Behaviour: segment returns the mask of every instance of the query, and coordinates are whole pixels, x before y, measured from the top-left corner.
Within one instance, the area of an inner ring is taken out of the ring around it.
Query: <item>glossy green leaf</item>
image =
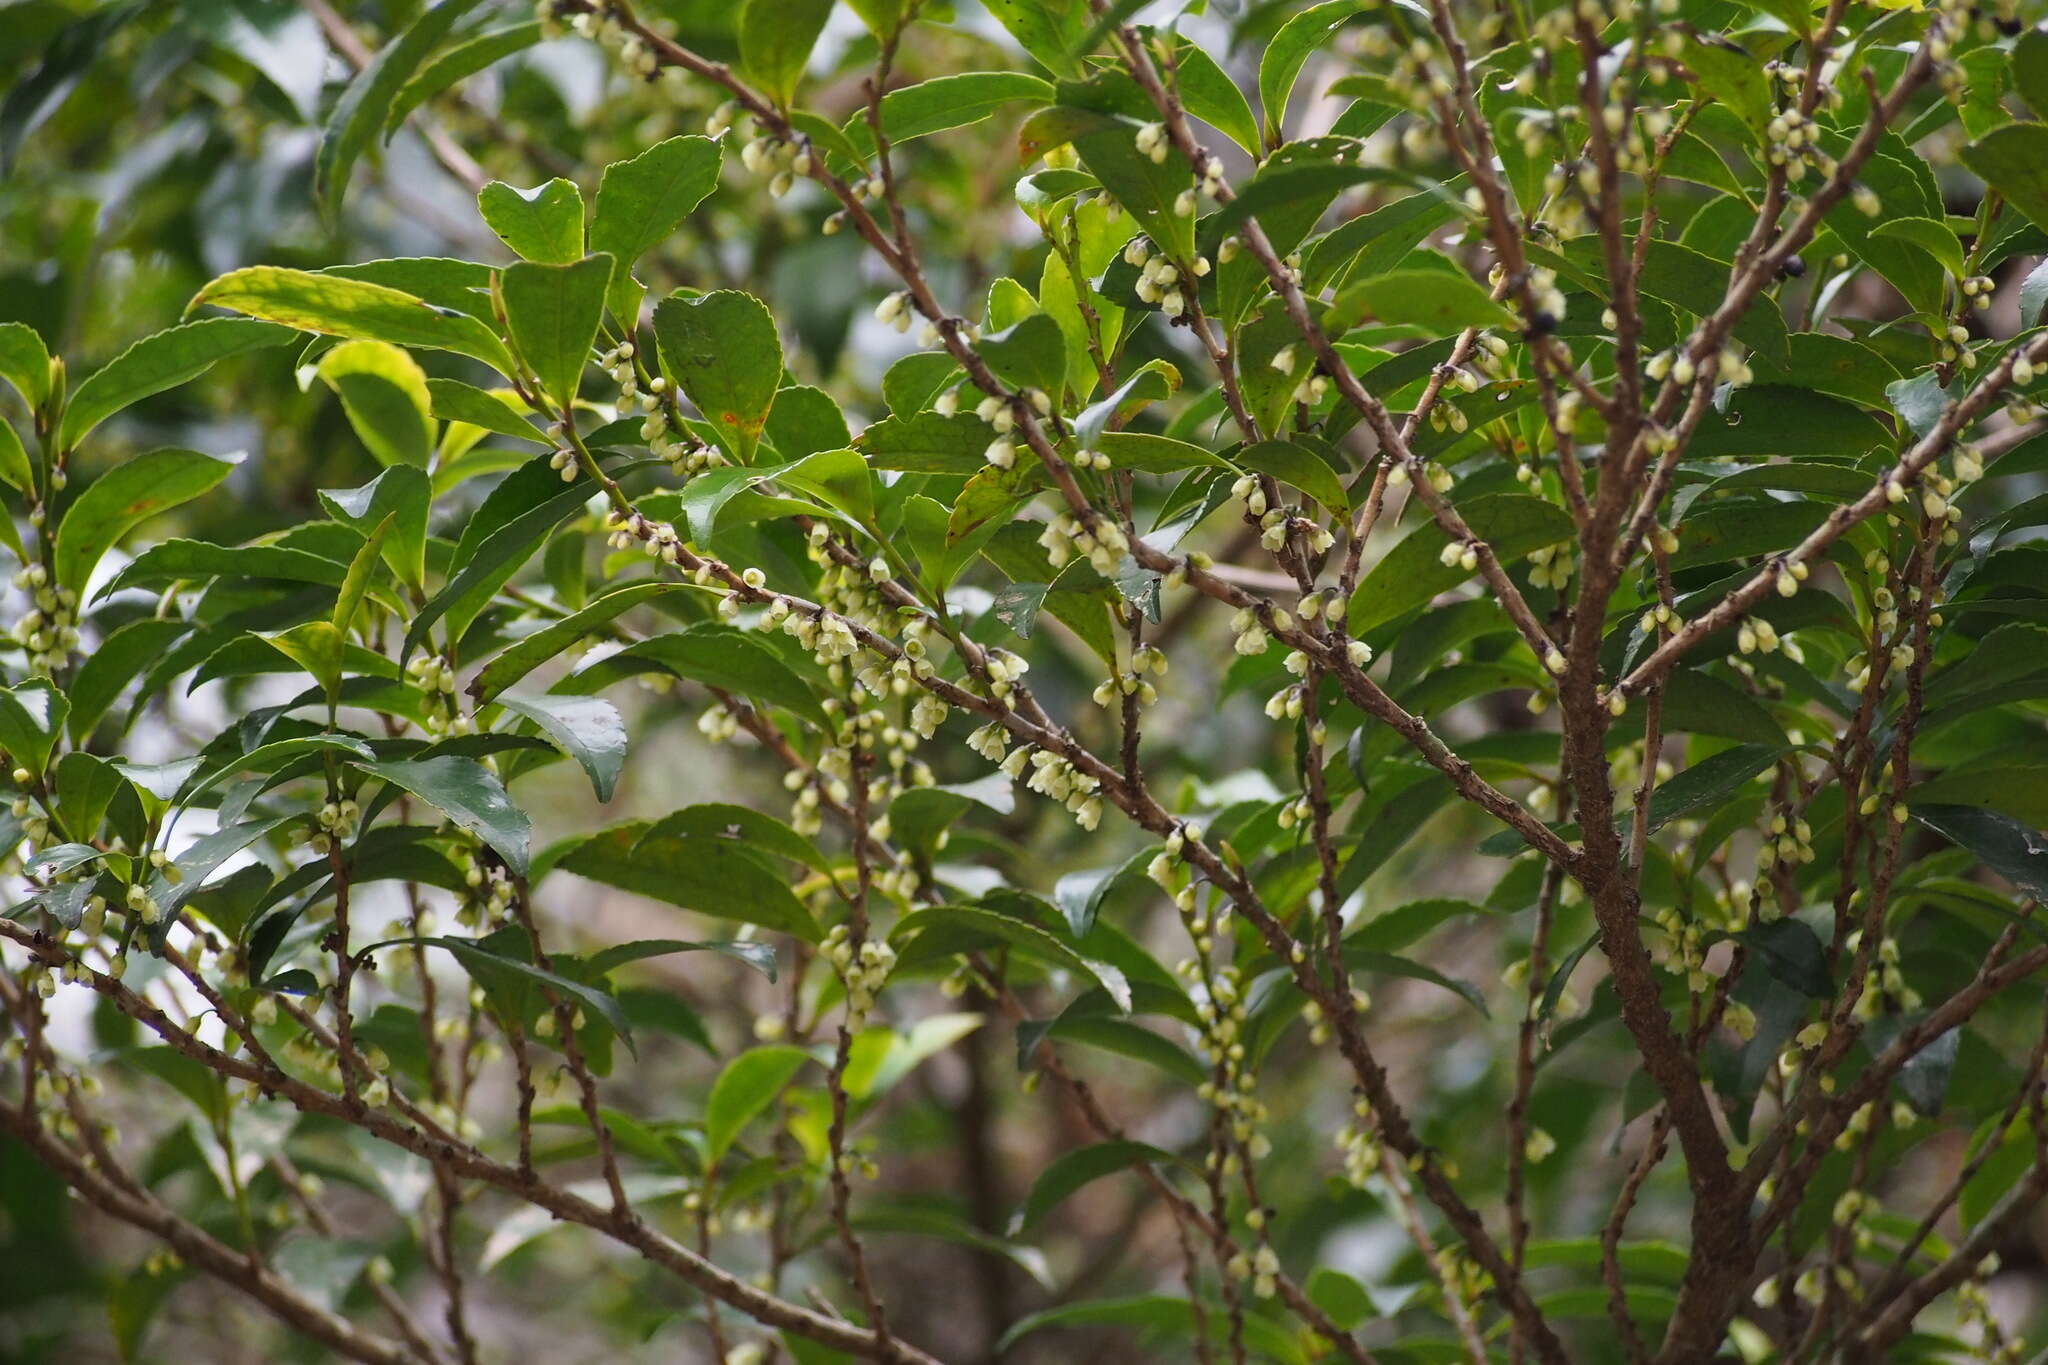
[[[893,146],[924,136],[977,123],[1011,104],[1047,105],[1057,97],[1054,86],[1041,78],[1023,72],[970,72],[936,77],[889,91],[881,103],[882,128]],[[872,154],[873,136],[864,110],[848,119],[843,130],[849,142],[864,157]]]
[[[604,311],[606,290],[612,276],[613,263],[610,257],[598,253],[566,266],[521,262],[508,267],[500,275],[507,322],[516,351],[565,413],[573,406]]]
[[[1172,1162],[1171,1154],[1149,1144],[1124,1139],[1093,1144],[1061,1154],[1038,1175],[1025,1199],[1012,1216],[1009,1227],[1012,1237],[1026,1232],[1042,1221],[1051,1211],[1088,1184],[1115,1173],[1140,1166]]]
[[[435,432],[425,372],[405,350],[382,341],[352,340],[333,347],[320,361],[318,374],[337,394],[357,435],[380,463],[425,469],[432,454]]]
[[[1064,0],[986,0],[986,8],[1029,55],[1057,76],[1074,78],[1080,71],[1074,52],[1089,25],[1086,6],[1068,3]]]
[[[476,34],[442,52],[410,78],[394,98],[384,120],[384,138],[388,141],[414,109],[457,85],[466,78],[538,43],[544,36],[544,25],[536,19]]]
[[[584,207],[581,192],[573,181],[557,178],[530,189],[520,189],[500,181],[490,182],[478,194],[479,212],[495,234],[522,260],[557,265],[572,263],[583,257]]]
[[[41,406],[48,396],[50,388],[50,355],[40,334],[23,322],[9,321],[0,324],[0,377],[13,385],[26,405],[33,409]]]
[[[1996,129],[1961,149],[1963,162],[2038,227],[2048,231],[2048,123],[2010,123]]]
[[[319,490],[318,498],[331,516],[367,536],[388,522],[381,549],[384,557],[403,582],[417,586],[423,581],[425,540],[432,492],[426,474],[410,466],[393,466],[366,485],[355,489]]]
[[[446,350],[470,356],[509,376],[513,368],[503,342],[481,321],[386,286],[340,276],[258,265],[231,272],[203,287],[187,308],[213,305],[322,335],[382,341],[401,346]]]
[[[974,474],[986,465],[985,453],[996,434],[990,426],[971,413],[943,414],[929,410],[886,418],[868,427],[855,441],[875,469],[920,473]]]
[[[539,666],[563,654],[580,639],[599,632],[631,607],[668,595],[698,590],[693,585],[678,583],[642,583],[628,585],[598,597],[588,605],[521,638],[489,661],[468,687],[479,705],[487,702]]]
[[[814,919],[780,876],[737,840],[714,834],[657,833],[643,824],[616,826],[579,841],[554,864],[564,871],[715,918],[757,926],[815,943],[823,937]]]
[[[659,142],[634,157],[607,165],[600,181],[589,230],[589,249],[594,253],[609,253],[614,259],[614,274],[607,295],[609,310],[624,323],[637,324],[641,291],[629,274],[637,259],[669,237],[717,185],[722,156],[720,144],[702,136],[685,136]]]
[[[1322,458],[1304,446],[1281,441],[1264,441],[1241,449],[1235,456],[1235,462],[1246,470],[1269,475],[1304,492],[1328,509],[1341,515],[1349,510],[1349,501],[1337,472]]]
[[[1293,15],[1273,36],[1260,58],[1258,83],[1265,133],[1269,145],[1278,143],[1285,121],[1288,104],[1304,65],[1338,27],[1367,7],[1363,0],[1325,0]]]
[[[34,678],[0,691],[0,751],[4,751],[13,764],[40,776],[69,714],[69,699],[46,679]]]
[[[66,404],[58,445],[69,451],[100,422],[145,397],[182,384],[202,374],[222,358],[279,345],[295,339],[292,328],[246,319],[206,318],[176,326],[137,341],[103,367],[80,382]]]
[[[476,759],[449,754],[414,760],[392,760],[357,764],[365,771],[408,792],[443,812],[448,818],[492,848],[515,875],[525,875],[530,851],[530,824],[526,815],[512,802],[499,778]]]
[[[393,509],[371,531],[351,562],[339,589],[331,622],[337,632],[345,638],[364,599],[381,556],[382,548],[398,519],[399,513]]]
[[[790,103],[814,46],[831,13],[832,0],[746,0],[739,16],[739,43],[742,67],[756,84],[784,108]]]
[[[748,1049],[727,1064],[714,1084],[705,1111],[705,1134],[708,1159],[714,1164],[728,1152],[743,1129],[770,1105],[804,1065],[815,1060],[804,1050],[787,1044]]]
[[[617,1000],[609,993],[498,950],[483,941],[446,937],[417,937],[383,940],[357,951],[359,959],[386,948],[419,946],[439,948],[452,954],[488,992],[497,973],[530,981],[582,1006],[588,1015],[605,1023],[630,1049],[634,1048],[629,1021]]]
[[[1397,270],[1350,284],[1331,307],[1338,326],[1348,327],[1355,320],[1371,320],[1385,324],[1423,327],[1436,336],[1448,336],[1466,328],[1518,329],[1517,317],[1465,273],[1425,269]]]
[[[439,0],[371,59],[349,84],[329,115],[315,159],[315,191],[330,221],[337,220],[353,165],[370,146],[400,94],[460,18],[473,7],[477,0]]]
[[[765,305],[749,294],[727,290],[693,297],[673,296],[655,308],[654,327],[667,373],[729,445],[742,464],[750,462],[782,380],[782,351],[775,324]]]
[[[1055,320],[1043,312],[1035,312],[1007,328],[983,338],[978,347],[990,368],[1000,379],[1019,390],[1038,389],[1051,396],[1060,392],[1067,367],[1065,336]]]
[[[1911,809],[1914,818],[1973,855],[1983,866],[2011,884],[2023,895],[2038,900],[2048,899],[2048,836],[1998,811],[1971,806],[1927,804]]]
[[[676,675],[785,708],[823,724],[824,716],[814,693],[783,658],[742,631],[719,625],[699,625],[683,631],[662,634],[632,645],[626,653],[659,664]]]
[[[554,745],[583,768],[599,801],[610,802],[627,754],[627,737],[622,717],[612,704],[598,697],[500,693],[495,699],[496,704],[535,723]]]
[[[241,458],[221,458],[191,450],[165,449],[128,459],[91,482],[67,509],[58,528],[54,554],[56,583],[82,593],[101,556],[132,528],[160,512],[197,497],[225,479]]]
[[[547,437],[528,420],[523,410],[504,397],[456,380],[429,378],[426,382],[430,400],[430,411],[434,418],[476,426],[492,433],[538,444],[546,444]]]
[[[1964,250],[1955,232],[1945,221],[1913,216],[1884,219],[1872,229],[1873,235],[1894,238],[1908,242],[1927,252],[1953,277],[1961,278],[1965,272]]]

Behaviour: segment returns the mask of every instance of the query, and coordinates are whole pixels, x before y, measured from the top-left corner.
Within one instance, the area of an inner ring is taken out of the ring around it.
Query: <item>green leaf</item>
[[[1229,469],[1233,467],[1229,461],[1199,446],[1170,437],[1134,432],[1104,432],[1094,443],[1094,448],[1110,458],[1113,469],[1155,474],[1168,473],[1197,468]]]
[[[424,550],[431,499],[430,481],[423,472],[408,465],[389,468],[369,483],[357,489],[318,490],[318,497],[329,515],[366,536],[389,523],[381,546],[383,555],[401,581],[416,587],[422,583],[424,574]]]
[[[496,704],[533,722],[564,753],[584,768],[599,802],[610,801],[625,760],[628,739],[618,708],[599,697],[556,695],[521,695],[508,693],[497,696]]]
[[[30,409],[40,408],[49,396],[51,377],[50,355],[39,333],[25,323],[12,321],[0,324],[0,376],[14,386]]]
[[[1714,675],[1695,669],[1679,669],[1668,678],[1662,688],[1663,725],[1666,731],[1716,735],[1779,749],[1790,747],[1783,728],[1760,703]]]
[[[1238,83],[1201,46],[1175,34],[1175,64],[1176,86],[1186,112],[1227,136],[1250,155],[1257,156],[1261,150],[1259,123]]]
[[[978,347],[991,370],[1002,380],[1018,390],[1039,389],[1051,397],[1059,395],[1067,368],[1065,335],[1051,316],[1038,311],[1007,328],[983,338]]]
[[[1043,1290],[1050,1291],[1056,1287],[1043,1253],[1032,1247],[1015,1245],[982,1230],[954,1212],[920,1203],[877,1206],[871,1202],[848,1220],[854,1231],[870,1235],[904,1234],[942,1239],[989,1255],[1000,1256],[1028,1274]]]
[[[179,325],[137,341],[78,385],[66,404],[58,445],[70,451],[100,422],[141,399],[190,381],[225,357],[283,344],[295,338],[293,328],[245,319],[209,318]]]
[[[162,657],[172,643],[191,629],[187,622],[146,617],[129,622],[102,639],[98,647],[86,656],[69,686],[72,704],[69,726],[74,744],[83,745],[91,739],[93,731],[129,683]]]
[[[26,492],[34,486],[35,476],[30,460],[19,435],[10,421],[0,414],[0,480],[19,491]],[[20,547],[18,530],[13,527],[11,514],[4,518],[8,525],[0,528],[0,535],[6,536],[6,543],[26,562],[27,556]]]
[[[876,514],[872,476],[869,466],[859,453],[850,449],[830,449],[806,456],[778,472],[776,482],[789,488],[809,493],[861,525],[872,525]]]
[[[686,941],[661,939],[657,940],[638,940],[613,946],[592,954],[584,960],[586,967],[594,973],[605,974],[621,966],[655,957],[687,952],[710,951],[731,957],[760,972],[772,983],[778,977],[774,947],[764,943],[748,941]]]
[[[995,437],[992,428],[969,411],[947,415],[930,410],[888,417],[867,427],[855,441],[874,469],[914,473],[975,474],[985,467],[985,451]]]
[[[1283,441],[1263,441],[1240,450],[1235,457],[1236,463],[1250,471],[1269,475],[1306,493],[1328,509],[1341,515],[1349,511],[1348,497],[1335,470],[1322,458],[1303,446]]]
[[[508,327],[516,350],[565,414],[573,407],[604,311],[606,290],[614,267],[610,256],[598,254],[564,266],[522,262],[507,267],[500,276]]]
[[[1470,577],[1461,567],[1443,565],[1441,555],[1449,539],[1433,521],[1417,527],[1379,561],[1360,583],[1351,600],[1347,620],[1353,634],[1362,634],[1424,604]],[[1518,494],[1495,494],[1471,500],[1459,510],[1474,534],[1489,543],[1504,563],[1569,538],[1575,529],[1565,510],[1540,498]]]
[[[366,594],[383,546],[400,514],[395,510],[386,514],[371,532],[351,562],[339,590],[331,621],[337,633],[345,638]]]
[[[716,918],[755,925],[815,943],[823,937],[814,919],[780,876],[741,841],[719,835],[660,833],[643,824],[618,825],[582,840],[556,861],[558,869]]]
[[[2018,296],[2019,324],[2022,328],[2030,328],[2048,321],[2048,258],[2044,258],[2029,273],[2022,283]]]
[[[1996,129],[1962,149],[1961,156],[1965,164],[2038,227],[2048,231],[2048,123],[2010,123]]]
[[[696,590],[690,583],[634,583],[601,596],[579,610],[520,639],[490,660],[472,681],[468,689],[479,705],[492,701],[498,694],[540,665],[558,656],[583,637],[598,631],[629,609],[654,598]]]
[[[1711,813],[1776,761],[1778,750],[1765,745],[1741,745],[1710,756],[1684,770],[1654,790],[1649,811],[1649,830],[1653,833],[1673,821],[1699,814]]]
[[[812,690],[782,657],[743,630],[710,623],[656,636],[632,645],[625,653],[657,663],[679,676],[765,703],[783,707],[823,725],[826,719]]]
[[[939,834],[955,825],[973,805],[977,804],[1003,815],[1011,814],[1015,807],[1014,791],[1008,778],[998,773],[972,782],[912,788],[897,795],[889,805],[889,819],[894,836],[903,847],[926,851],[935,847]]]
[[[1350,284],[1330,307],[1337,320],[1331,324],[1346,331],[1356,320],[1373,319],[1383,324],[1421,326],[1437,336],[1448,336],[1467,328],[1520,328],[1514,313],[1490,297],[1486,289],[1462,272],[1407,268]]]
[[[1906,796],[1910,805],[1950,805],[1979,807],[2001,811],[2034,828],[2048,828],[2048,765],[1994,762],[1975,763],[1937,775],[1915,784]]]
[[[1334,1267],[1325,1265],[1312,1271],[1303,1289],[1310,1300],[1343,1331],[1354,1331],[1378,1315],[1378,1311],[1367,1291],[1356,1278]]]
[[[831,0],[747,0],[740,14],[738,37],[743,70],[781,107],[787,108],[802,77],[812,49],[829,18],[832,7]]]
[[[1238,231],[1247,220],[1258,216],[1275,242],[1276,250],[1289,252],[1342,191],[1363,184],[1413,185],[1415,177],[1410,174],[1330,160],[1320,143],[1291,143],[1277,151],[1231,202],[1202,223],[1203,241],[1217,241]],[[1290,223],[1283,234],[1275,221]]]
[[[69,712],[69,701],[46,679],[37,678],[0,691],[0,747],[12,765],[23,767],[39,777],[43,771]]]
[[[1015,1237],[1033,1228],[1058,1205],[1090,1183],[1117,1172],[1144,1165],[1172,1163],[1172,1154],[1146,1143],[1120,1140],[1098,1143],[1061,1154],[1040,1173],[1022,1204],[1011,1216],[1008,1235]]]
[[[399,37],[380,50],[347,87],[329,116],[315,159],[315,192],[330,222],[337,220],[352,167],[372,142],[402,91],[456,22],[477,0],[443,0],[420,15]]]
[[[1051,105],[1057,93],[1053,85],[1039,77],[1020,72],[970,72],[937,77],[887,92],[881,104],[883,130],[894,146],[919,137],[977,123],[1010,103]],[[842,131],[862,158],[872,155],[873,133],[864,111],[849,118]]]
[[[1484,995],[1471,983],[1450,977],[1423,963],[1398,955],[1369,948],[1360,939],[1346,939],[1344,950],[1344,961],[1350,969],[1370,971],[1425,982],[1459,996],[1483,1016],[1489,1015],[1489,1010]]]
[[[436,306],[397,289],[347,277],[259,265],[233,271],[207,284],[188,305],[188,310],[209,304],[323,335],[384,341],[401,346],[446,350],[475,358],[509,377],[514,368],[503,342],[480,319]]]
[[[1912,817],[1973,855],[1980,864],[2012,884],[2024,897],[2048,901],[2048,837],[2001,812],[1972,806],[1929,804],[1912,808]]]
[[[748,852],[795,863],[821,871],[829,868],[829,860],[810,842],[778,818],[733,803],[704,803],[677,809],[650,826],[641,837],[647,839],[682,837],[720,838],[740,842]]]
[[[1770,922],[1752,925],[1732,935],[1755,952],[1768,973],[1783,984],[1811,998],[1825,1000],[1834,996],[1834,986],[1827,966],[1827,950],[1813,929],[1801,920],[1789,917]]]
[[[2048,31],[2037,26],[2023,33],[2013,45],[2010,57],[2011,70],[2014,87],[2029,106],[2037,120],[2048,120]]]
[[[1278,144],[1285,121],[1286,110],[1298,78],[1308,59],[1324,45],[1336,28],[1366,7],[1362,0],[1326,0],[1294,15],[1274,34],[1260,59],[1258,86],[1268,144]]]
[[[632,158],[607,165],[600,182],[589,232],[589,246],[592,253],[609,253],[614,259],[614,272],[606,300],[613,314],[628,326],[637,324],[641,290],[629,273],[640,256],[667,238],[718,184],[722,153],[720,144],[704,136],[685,136],[663,140]]]
[[[1728,106],[1759,139],[1763,138],[1774,111],[1765,65],[1733,41],[1716,34],[1696,33],[1682,35],[1683,60],[1703,89]]]
[[[821,452],[844,451],[852,438],[844,416],[836,400],[822,390],[810,386],[790,385],[779,390],[764,430],[766,439],[785,459],[792,460]]]
[[[815,1061],[807,1051],[789,1044],[752,1048],[727,1063],[714,1084],[706,1106],[705,1135],[708,1162],[714,1164],[724,1156],[745,1126],[773,1102],[804,1065]]]
[[[893,363],[885,374],[882,383],[884,401],[890,415],[900,418],[928,409],[943,388],[960,377],[961,371],[950,355],[943,352],[911,352]]]
[[[301,623],[288,629],[264,637],[267,643],[310,675],[320,687],[331,704],[338,698],[346,654],[346,641],[342,633],[328,619]]]
[[[582,479],[564,486],[548,464],[548,457],[540,456],[507,478],[486,502],[485,510],[497,511],[494,502],[504,493],[501,519],[491,523],[481,513],[471,519],[455,559],[460,566],[439,591],[422,606],[409,623],[399,654],[402,663],[445,615],[451,619],[451,633],[456,639],[481,606],[527,559],[555,526],[582,508],[590,495],[590,484]],[[535,485],[546,491],[535,495]]]
[[[494,850],[517,876],[526,875],[531,839],[529,819],[511,800],[499,778],[476,759],[451,755],[441,755],[417,760],[394,760],[356,764],[363,770],[406,791],[442,811],[461,828],[473,834]]]
[[[1087,6],[1063,0],[985,0],[985,6],[1026,52],[1057,76],[1070,78],[1080,75],[1080,68],[1073,53],[1087,26]]]
[[[57,585],[81,592],[102,555],[130,529],[159,512],[192,499],[216,486],[239,462],[240,457],[221,458],[190,450],[164,449],[131,458],[94,480],[65,511],[57,530],[54,564]]]
[[[537,19],[481,33],[450,48],[409,79],[393,101],[384,121],[384,137],[387,142],[417,106],[499,61],[536,44],[544,37],[544,27]]]
[[[1966,272],[1964,252],[1959,238],[1947,222],[1918,216],[1906,216],[1882,220],[1871,230],[1874,236],[1896,238],[1910,243],[1927,252],[1952,276],[1960,279]]]
[[[425,469],[431,457],[435,435],[428,384],[423,370],[407,351],[386,342],[354,339],[337,345],[322,357],[317,374],[339,396],[354,431],[380,463]]]
[[[750,462],[782,380],[782,351],[773,319],[763,302],[746,293],[727,290],[693,297],[673,296],[655,308],[654,329],[669,376],[728,444],[741,464]]]
[[[910,944],[899,957],[899,967],[949,953],[954,936],[963,932],[995,938],[1042,960],[1069,967],[1096,981],[1125,1012],[1131,1008],[1130,985],[1121,970],[1106,962],[1090,960],[1046,930],[1023,920],[974,906],[951,905],[917,910],[900,918],[890,934],[891,941]]]
[[[388,947],[435,947],[451,953],[487,992],[494,987],[494,975],[505,974],[541,985],[583,1006],[588,1019],[602,1020],[632,1051],[634,1047],[629,1021],[617,1000],[605,991],[542,968],[507,952],[495,951],[483,941],[444,937],[414,937],[383,940],[357,951],[356,958],[366,961],[371,954]]]
[[[1470,915],[1486,915],[1487,908],[1467,900],[1438,898],[1409,902],[1379,914],[1347,935],[1347,944],[1355,942],[1363,951],[1396,952],[1411,946],[1445,923]]]
[[[579,188],[568,179],[556,178],[526,191],[500,181],[489,182],[478,194],[478,208],[487,225],[520,259],[547,264],[570,264],[583,256],[584,204]]]
[[[427,383],[431,414],[438,419],[468,424],[496,434],[538,444],[547,444],[547,437],[528,421],[524,412],[504,396],[455,380],[428,378]]]

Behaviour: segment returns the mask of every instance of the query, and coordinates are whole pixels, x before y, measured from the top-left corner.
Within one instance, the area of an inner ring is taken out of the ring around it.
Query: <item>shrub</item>
[[[311,159],[312,201],[192,293],[186,247],[122,251],[188,301],[179,320],[72,368],[47,348],[77,330],[0,324],[15,612],[0,707],[12,907],[0,916],[7,1162],[32,1161],[76,1195],[102,1264],[148,1237],[139,1277],[106,1293],[124,1353],[188,1278],[247,1297],[310,1349],[372,1362],[531,1358],[539,1332],[651,1359],[1053,1359],[1121,1338],[1164,1360],[1632,1362],[2018,1359],[2025,1314],[1991,1311],[1993,1282],[2040,1295],[2031,1219],[2048,1184],[2037,902],[2048,891],[2043,370],[2048,344],[2048,35],[2016,6],[1785,0],[1218,7],[1046,0],[753,0],[740,7],[545,0],[536,18],[445,0],[383,7],[381,48],[321,4],[192,18],[103,9],[58,30],[0,108],[5,147],[62,197],[110,125],[72,86],[144,94],[167,61],[198,138]],[[424,212],[437,173],[473,189],[487,248]],[[78,1350],[77,1286],[23,1341]],[[603,95],[579,124],[562,93],[601,53]],[[258,191],[234,181],[180,214],[253,213]],[[359,70],[329,93],[300,68],[330,44]],[[437,246],[335,265],[353,242],[425,235]],[[263,450],[237,468],[205,404]],[[400,128],[377,197],[350,188]]]

